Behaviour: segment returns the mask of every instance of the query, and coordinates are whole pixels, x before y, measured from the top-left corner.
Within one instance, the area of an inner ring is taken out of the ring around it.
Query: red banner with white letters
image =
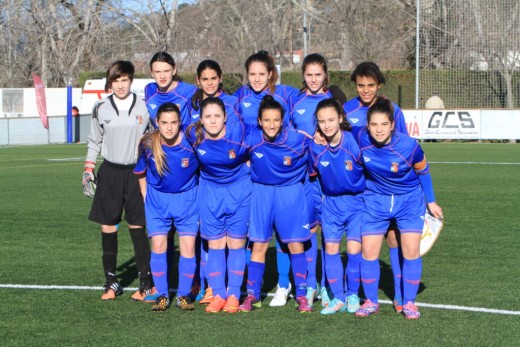
[[[39,75],[33,73],[32,75],[34,83],[36,99],[37,108],[43,125],[46,129],[49,129],[48,117],[47,110],[45,92],[44,86],[42,81]]]

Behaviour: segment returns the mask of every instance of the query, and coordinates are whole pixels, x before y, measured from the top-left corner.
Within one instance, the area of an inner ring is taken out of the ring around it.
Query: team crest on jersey
[[[229,150],[228,153],[229,160],[230,159],[234,159],[236,158],[236,154],[235,150],[231,149],[233,150]]]
[[[189,158],[182,158],[182,162],[181,167],[183,168],[187,168],[189,165]]]
[[[326,167],[331,163],[328,161],[320,161],[320,164],[325,167]]]
[[[254,154],[255,154],[257,158],[262,158],[263,156],[263,154],[262,153],[254,152]]]
[[[207,154],[205,153],[207,152],[201,149],[197,149],[197,150],[200,154],[201,155]]]
[[[252,103],[243,102],[242,104],[247,108],[252,105],[250,104]]]
[[[306,110],[304,109],[300,109],[295,112],[300,113],[298,114],[303,115],[304,114]]]
[[[143,116],[141,115],[136,115],[136,123],[140,125],[141,124],[143,123]]]
[[[394,162],[392,162],[391,165],[391,171],[395,173],[399,172],[398,171],[399,164]]]
[[[347,160],[343,163],[345,163],[345,169],[348,171],[352,171],[353,167],[352,162],[351,160]]]
[[[284,156],[284,158],[283,165],[286,166],[290,166],[292,164],[292,160],[291,157],[287,156]]]

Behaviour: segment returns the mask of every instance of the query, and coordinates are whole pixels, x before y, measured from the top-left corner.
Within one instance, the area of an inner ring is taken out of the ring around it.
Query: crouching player
[[[306,297],[307,289],[307,261],[305,256],[303,242],[310,239],[309,222],[303,184],[305,177],[308,173],[308,147],[311,139],[298,131],[283,126],[284,109],[272,96],[268,95],[262,99],[258,113],[258,122],[261,128],[254,130],[246,142],[250,145],[250,157],[253,183],[250,224],[248,235],[253,244],[251,259],[248,265],[247,296],[239,307],[239,311],[248,312],[254,307],[261,307],[260,293],[265,267],[265,258],[274,227],[283,243],[288,244],[296,292],[297,309],[301,312],[309,312],[313,310]]]
[[[325,269],[329,285],[335,298],[320,312],[324,314],[331,314],[347,310],[351,313],[358,311],[360,301],[358,294],[360,283],[361,237],[362,214],[364,210],[363,193],[365,189],[365,181],[361,159],[361,151],[349,131],[350,125],[346,120],[341,105],[334,99],[325,99],[318,103],[316,110],[316,115],[319,133],[323,136],[328,144],[324,145],[311,143],[310,160],[311,173],[317,174],[324,194],[322,213],[322,231],[325,242]],[[345,272],[339,251],[342,238],[345,231],[347,240],[347,252],[348,258]],[[347,280],[347,292],[345,296],[344,281],[344,275]]]
[[[401,233],[401,243],[404,260],[402,269],[403,295],[403,313],[407,319],[418,319],[420,315],[415,300],[421,279],[422,269],[422,261],[420,255],[420,243],[424,222],[423,218],[427,207],[431,214],[437,218],[442,218],[442,210],[435,200],[428,162],[417,140],[395,130],[394,111],[391,102],[385,99],[379,99],[367,110],[367,127],[353,127],[353,134],[361,149],[365,167],[367,188],[364,195],[366,208],[363,215],[361,277],[364,290],[367,299],[357,312],[356,316],[364,317],[378,312],[378,285],[380,277],[379,256],[384,236],[391,221],[395,221]]]
[[[146,224],[149,236],[152,241],[152,250],[150,264],[154,282],[157,290],[157,297],[153,306],[153,311],[165,311],[169,306],[169,294],[167,260],[167,237],[170,230],[174,224],[179,235],[180,253],[176,306],[184,310],[193,310],[194,306],[189,296],[196,267],[195,250],[195,239],[198,229],[199,213],[197,203],[197,171],[199,166],[198,161],[192,148],[185,138],[181,130],[180,111],[174,103],[164,103],[158,108],[156,121],[158,129],[145,135],[140,144],[140,156],[134,172],[140,176],[139,181],[141,192],[145,201]]]

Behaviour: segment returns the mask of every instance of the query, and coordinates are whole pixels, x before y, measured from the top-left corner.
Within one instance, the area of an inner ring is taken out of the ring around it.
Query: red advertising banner
[[[39,75],[33,73],[32,75],[34,83],[36,99],[37,107],[43,126],[47,129],[49,129],[46,101],[45,95],[45,91],[43,83]]]

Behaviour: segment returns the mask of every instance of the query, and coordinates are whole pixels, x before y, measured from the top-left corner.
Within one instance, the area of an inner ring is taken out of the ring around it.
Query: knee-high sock
[[[141,284],[151,287],[152,283],[151,279],[150,264],[151,253],[149,240],[146,233],[145,228],[137,228],[129,230],[133,244],[136,265]]]
[[[389,253],[394,282],[394,299],[403,299],[402,280],[402,272],[403,260],[399,247],[389,248]]]
[[[354,254],[347,254],[348,257],[346,269],[347,287],[347,296],[353,294],[358,295],[360,283],[360,272],[361,252]]]
[[[380,268],[378,259],[372,261],[362,258],[360,266],[361,274],[361,279],[366,297],[374,303],[378,304],[378,287],[380,276]]]
[[[316,272],[317,260],[318,253],[317,238],[316,233],[312,233],[310,241],[311,243],[311,247],[305,251],[305,255],[307,262],[307,287],[312,288],[317,288]]]
[[[413,260],[404,259],[403,264],[403,302],[406,303],[410,301],[414,302],[416,298],[420,283],[421,279],[422,271],[422,258],[420,257]]]
[[[284,247],[276,237],[277,264],[278,278],[278,285],[282,288],[288,288],[290,280],[289,279],[290,266],[291,264],[289,255],[288,250],[284,250]]]
[[[308,264],[304,253],[297,254],[290,254],[292,271],[296,289],[296,295],[297,297],[301,296],[305,296],[307,291],[307,270]]]
[[[257,300],[260,300],[260,294],[265,267],[265,264],[260,262],[250,261],[248,265],[247,291],[248,295],[250,294],[254,295]]]
[[[102,260],[105,277],[107,282],[110,283],[117,282],[116,272],[117,262],[118,247],[117,232],[111,233],[102,233]]]
[[[227,293],[228,296],[233,295],[238,299],[240,298],[240,289],[243,282],[244,273],[246,261],[245,248],[241,248],[239,249],[230,249],[228,254],[227,267],[228,284]]]
[[[169,293],[168,281],[167,264],[167,252],[159,253],[151,252],[151,258],[150,265],[153,278],[156,289],[159,295],[163,295],[168,297]]]
[[[343,274],[344,274],[342,261],[339,252],[334,254],[329,254],[325,253],[325,267],[328,280],[329,286],[335,298],[345,302],[344,282],[343,278]]]
[[[225,282],[226,270],[226,258],[225,249],[209,249],[208,254],[208,262],[206,266],[207,273],[206,275],[208,279],[209,286],[213,289],[213,296],[217,295],[224,299],[227,299],[226,292]]]
[[[189,294],[192,286],[196,268],[196,258],[194,257],[190,258],[186,258],[181,256],[179,260],[178,286],[177,296],[185,296]]]

